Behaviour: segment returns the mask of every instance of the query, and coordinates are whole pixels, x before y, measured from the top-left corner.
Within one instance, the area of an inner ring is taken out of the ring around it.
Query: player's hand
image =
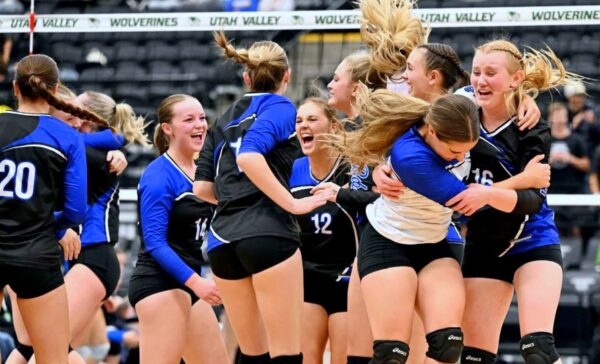
[[[119,175],[124,171],[128,164],[126,159],[124,153],[119,150],[108,151],[106,160],[109,165],[109,173],[115,173]]]
[[[310,193],[317,196],[320,195],[327,199],[328,201],[332,202],[336,202],[337,195],[341,187],[334,183],[330,182],[326,182],[318,185],[311,190]]]
[[[58,241],[61,246],[64,254],[64,260],[70,260],[77,259],[80,253],[81,249],[81,243],[79,235],[71,229],[67,229],[65,235]]]
[[[526,129],[531,129],[537,125],[541,117],[541,113],[538,106],[533,98],[529,96],[525,96],[525,97],[519,106],[517,117],[518,117],[517,124],[520,130],[523,131]]]
[[[202,277],[197,274],[193,274],[186,283],[186,286],[190,287],[195,294],[200,298],[208,303],[212,305],[218,305],[222,303],[221,297],[220,297],[217,286],[214,282]]]
[[[386,164],[384,164],[376,167],[373,172],[373,180],[377,188],[373,190],[379,193],[388,198],[394,200],[400,198],[404,191],[405,186],[402,182],[392,176],[392,167]]]
[[[320,194],[298,199],[293,199],[287,211],[294,215],[303,215],[308,213],[319,207],[324,205],[328,202],[326,194]]]
[[[544,159],[544,155],[537,155],[531,159],[525,167],[523,173],[526,177],[526,180],[532,184],[528,188],[534,188],[538,189],[543,188],[548,188],[550,185],[551,173],[551,169],[550,165],[545,163],[540,163]]]
[[[467,216],[470,216],[487,204],[489,200],[488,193],[490,193],[490,188],[487,186],[476,184],[470,184],[466,190],[465,190],[446,202],[446,206],[451,208],[456,211]]]

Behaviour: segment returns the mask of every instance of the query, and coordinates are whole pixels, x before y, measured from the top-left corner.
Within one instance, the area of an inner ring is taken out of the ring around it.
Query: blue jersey
[[[166,152],[149,164],[141,177],[138,190],[139,202],[140,228],[143,242],[137,265],[148,268],[152,271],[164,270],[183,285],[194,272],[200,273],[200,266],[203,261],[201,248],[212,214],[212,206],[197,198],[192,192],[193,182],[169,156]],[[135,270],[144,273],[143,269]]]
[[[270,169],[282,185],[287,186],[294,160],[300,156],[300,147],[295,135],[296,109],[288,98],[275,94],[263,93],[261,94],[248,94],[238,100],[221,116],[210,130],[198,162],[196,180],[214,182],[216,196],[218,203],[208,237],[208,250],[223,244],[247,238],[262,236],[273,236],[296,240],[299,240],[299,230],[295,218],[278,206],[252,183],[237,164],[236,159],[240,153],[258,153],[264,156]]]
[[[55,232],[80,223],[85,218],[87,189],[86,173],[86,163],[82,138],[76,131],[62,121],[47,115],[33,114],[18,112],[5,112],[0,115],[0,261],[21,266],[53,267],[60,262],[60,251]]]
[[[523,192],[529,194],[538,204],[536,212],[531,214],[505,213],[490,207],[484,207],[468,219],[467,244],[483,244],[498,255],[512,255],[541,246],[559,244],[558,232],[554,223],[552,210],[546,205],[546,189],[538,190],[532,189]],[[487,131],[482,124],[479,141],[471,153],[471,171],[468,181],[472,183],[479,183],[488,185],[505,180],[521,172],[529,161],[539,153],[549,157],[550,141],[550,131],[547,123],[543,120],[531,130],[520,131],[513,117],[493,131]]]
[[[440,242],[448,237],[451,220],[452,210],[444,206],[446,202],[464,190],[467,186],[450,171],[456,168],[456,163],[447,162],[435,153],[425,142],[415,125],[395,142],[390,153],[390,163],[395,174],[407,187],[398,201],[382,197],[367,207],[367,216],[371,224],[376,231],[390,240],[403,244],[409,245]]]

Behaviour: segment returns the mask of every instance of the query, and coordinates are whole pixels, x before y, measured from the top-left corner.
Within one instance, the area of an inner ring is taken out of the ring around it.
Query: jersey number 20
[[[32,197],[34,190],[36,171],[35,166],[29,162],[22,162],[18,164],[8,158],[4,160],[0,161],[0,175],[5,173],[4,177],[0,177],[0,197],[13,198],[16,196],[21,199],[28,199]],[[13,190],[7,189],[7,185],[13,180],[15,180]]]

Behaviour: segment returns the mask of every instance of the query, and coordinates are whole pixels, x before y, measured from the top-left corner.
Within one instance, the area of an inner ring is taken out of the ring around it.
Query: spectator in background
[[[550,151],[549,162],[551,166],[551,185],[548,192],[552,194],[583,194],[587,192],[586,175],[590,168],[590,160],[588,155],[586,142],[583,137],[573,132],[569,123],[568,107],[561,103],[553,103],[549,105],[548,120],[551,127],[551,134],[552,142]],[[584,254],[596,228],[594,210],[588,206],[574,207],[563,207],[555,206],[555,221],[562,236],[581,236]]]
[[[569,124],[573,133],[578,134],[583,137],[587,145],[588,151],[591,154],[600,143],[600,125],[598,125],[598,119],[594,111],[594,106],[592,102],[586,99],[586,88],[582,82],[574,82],[564,87],[564,95],[568,102],[568,118]]]
[[[14,103],[12,88],[12,84],[8,77],[8,69],[13,45],[12,38],[7,34],[0,34],[0,41],[2,52],[0,56],[0,112],[11,110]],[[0,5],[0,14],[2,14],[1,7]]]

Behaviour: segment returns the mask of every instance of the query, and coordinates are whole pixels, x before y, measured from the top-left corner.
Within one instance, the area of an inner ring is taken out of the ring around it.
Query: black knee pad
[[[370,364],[405,364],[407,360],[409,353],[409,346],[405,343],[400,341],[386,340],[375,340],[373,348],[374,348],[374,353],[373,358],[370,362]]]
[[[269,353],[267,353],[260,355],[253,356],[244,354],[245,353],[240,352],[239,358],[237,362],[239,364],[269,364],[270,362],[270,358]]]
[[[32,346],[26,345],[21,343],[17,341],[17,345],[15,347],[16,350],[24,357],[26,361],[30,360],[34,353]]]
[[[446,363],[455,363],[459,361],[464,346],[463,339],[463,334],[460,328],[455,327],[453,328],[446,328],[437,330],[426,335],[426,337],[429,347],[426,355],[435,360]]]
[[[278,356],[271,359],[270,362],[272,364],[302,364],[303,358],[303,356],[301,352],[300,354],[294,355],[290,355]]]
[[[372,359],[369,357],[364,357],[352,356],[348,356],[347,359],[347,364],[369,364],[369,361]]]
[[[557,361],[560,357],[555,347],[554,338],[551,333],[541,332],[537,332],[528,334],[522,337],[520,341],[520,346],[521,352],[526,364],[551,364]]]
[[[472,347],[465,346],[462,352],[461,359],[461,364],[494,364],[496,360],[496,354],[480,349]]]

